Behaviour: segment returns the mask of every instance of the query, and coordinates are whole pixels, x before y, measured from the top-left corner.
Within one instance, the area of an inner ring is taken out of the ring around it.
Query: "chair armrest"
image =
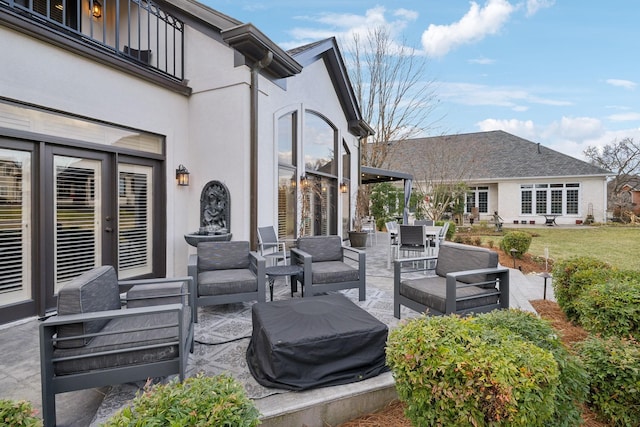
[[[509,268],[499,267],[496,268],[488,268],[455,272],[449,273],[446,276],[446,312],[451,313],[456,311],[456,290],[458,285],[457,278],[475,274],[496,274],[496,280],[499,284],[500,303],[500,308],[509,309]],[[485,285],[494,281],[490,281],[489,282],[485,282],[466,284],[461,286],[470,286]]]
[[[303,269],[303,287],[309,290],[312,283],[312,256],[307,252],[297,248],[291,248],[290,252],[291,254],[291,265],[302,265]]]

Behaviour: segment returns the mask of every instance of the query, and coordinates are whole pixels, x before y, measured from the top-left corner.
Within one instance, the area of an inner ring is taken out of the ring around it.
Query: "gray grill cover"
[[[252,375],[262,386],[295,390],[299,390],[350,383],[376,376],[388,370],[385,358],[385,348],[388,331],[387,326],[359,307],[341,294],[334,294],[308,298],[259,303],[252,306],[253,332],[247,351],[247,362]]]

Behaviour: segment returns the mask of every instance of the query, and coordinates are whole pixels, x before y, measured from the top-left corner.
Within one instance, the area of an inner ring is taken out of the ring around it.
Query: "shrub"
[[[601,334],[605,336],[613,335],[620,336],[634,336],[636,340],[640,340],[640,272],[625,271],[611,273],[609,280],[597,282],[582,292],[574,306],[577,312],[580,324],[589,332]]]
[[[510,231],[505,234],[500,243],[500,247],[506,254],[510,254],[511,249],[514,248],[517,250],[516,257],[520,259],[529,249],[531,242],[532,238],[531,234],[521,231]]]
[[[423,316],[411,320],[390,332],[387,350],[387,362],[393,372],[399,397],[407,404],[406,414],[413,425],[480,426],[544,426],[553,415],[558,377],[558,367],[551,353],[500,328],[486,328],[473,318],[462,318],[455,316],[442,316],[434,317]]]
[[[557,302],[569,320],[578,321],[578,315],[575,305],[580,295],[585,288],[589,288],[594,282],[604,281],[611,274],[611,267],[606,263],[591,257],[574,257],[567,260],[555,262],[552,272],[553,278],[552,283],[554,290],[554,294]]]
[[[632,339],[628,340],[620,337],[612,337],[605,339],[593,336],[576,345],[589,375],[590,381],[590,394],[588,399],[591,407],[596,411],[601,419],[615,426],[640,426],[640,343]]]
[[[587,374],[580,360],[575,356],[570,354],[557,335],[550,322],[539,318],[533,313],[520,310],[497,310],[492,312],[484,314],[478,316],[478,322],[488,328],[505,328],[510,334],[515,334],[541,348],[551,352],[559,368],[559,383],[557,388],[554,414],[546,425],[556,427],[580,426],[581,422],[582,404],[586,399],[588,390],[588,379]]]
[[[200,375],[186,379],[184,382],[175,381],[162,385],[149,386],[133,400],[132,406],[124,408],[109,420],[104,426],[109,427],[138,426],[136,425],[161,426],[227,426],[250,427],[259,425],[259,413],[252,402],[246,395],[243,387],[231,377],[224,375],[209,377]]]
[[[33,409],[31,403],[23,400],[19,401],[9,400],[0,400],[0,425],[20,427],[38,427],[43,426],[43,420],[36,416],[37,411]]]

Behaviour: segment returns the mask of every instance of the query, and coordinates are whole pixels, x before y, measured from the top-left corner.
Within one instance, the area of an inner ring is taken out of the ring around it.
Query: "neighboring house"
[[[636,175],[622,175],[610,181],[608,185],[609,199],[609,211],[614,218],[620,218],[629,215],[625,212],[630,212],[637,216],[640,215],[640,176]],[[616,186],[618,189],[616,192]]]
[[[200,229],[200,192],[209,181],[221,181],[229,190],[233,240],[249,240],[255,249],[257,226],[275,225],[281,236],[295,238],[302,222],[308,234],[345,234],[352,210],[358,180],[359,141],[372,130],[363,122],[335,39],[327,39],[286,53],[257,29],[191,0],[153,1],[129,0],[0,0],[0,239],[0,323],[30,316],[43,316],[55,308],[57,290],[76,275],[97,265],[114,264],[121,278],[185,275],[188,255],[196,250],[185,242],[184,234]],[[182,164],[189,170],[190,186],[177,186],[176,169]],[[310,202],[309,221],[300,217],[302,199]],[[300,197],[301,183],[313,190]]]
[[[546,222],[545,215],[557,215],[556,224],[574,224],[592,214],[596,222],[606,221],[607,178],[611,173],[596,166],[503,131],[491,131],[475,133],[413,139],[394,143],[387,160],[389,168],[412,174],[414,178],[414,189],[422,183],[463,182],[469,187],[464,208],[467,214],[476,213],[480,220],[490,220],[496,210],[506,222],[530,223],[534,221],[538,224]]]

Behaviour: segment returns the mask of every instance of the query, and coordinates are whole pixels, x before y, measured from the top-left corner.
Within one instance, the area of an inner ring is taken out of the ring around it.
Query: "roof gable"
[[[474,166],[468,172],[467,179],[476,180],[547,177],[608,176],[612,173],[591,164],[503,131],[483,132],[412,139],[394,143],[387,160],[390,168],[412,173],[418,162],[429,159],[429,153],[434,151],[447,152],[450,158],[458,159],[458,163],[475,161]]]
[[[358,136],[364,136],[373,134],[373,131],[369,125],[362,120],[360,109],[351,84],[346,67],[335,38],[330,38],[315,42],[289,50],[288,53],[299,63],[304,67],[309,65],[319,60],[323,60],[326,66],[343,110],[349,122],[349,127],[351,132]]]

